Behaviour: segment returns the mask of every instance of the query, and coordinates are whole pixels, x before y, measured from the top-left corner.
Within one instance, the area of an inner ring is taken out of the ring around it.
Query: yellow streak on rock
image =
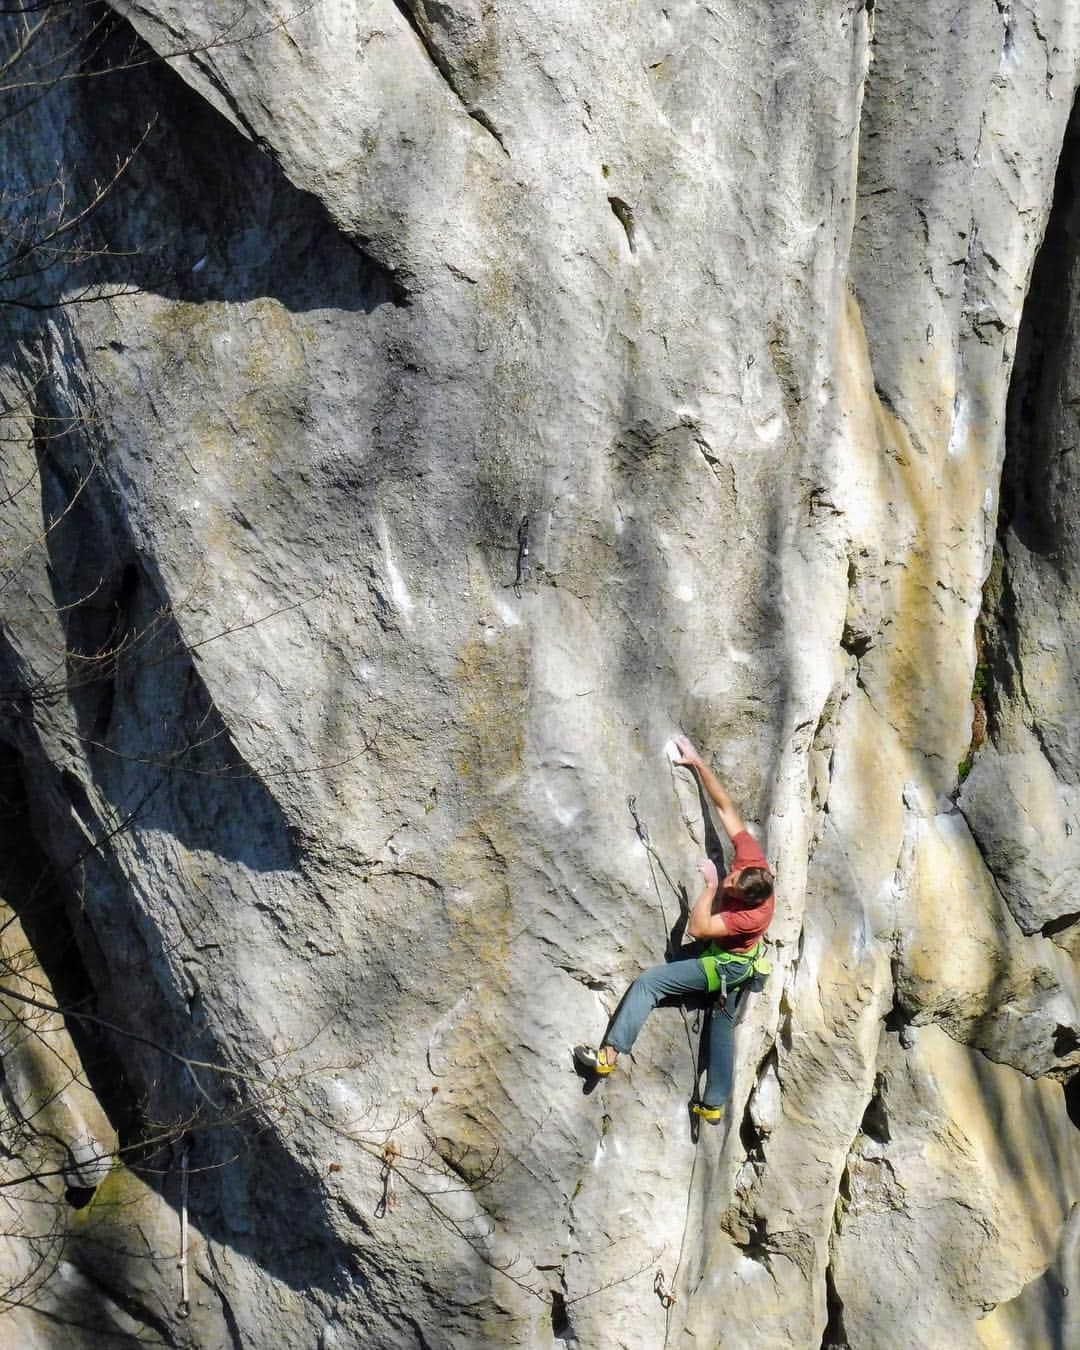
[[[876,396],[869,351],[856,299],[850,292],[837,335],[837,372],[843,406],[850,412],[845,453],[852,458],[851,489],[844,501],[855,539],[872,547],[886,565],[883,580],[891,590],[886,608],[890,621],[861,663],[861,678],[875,706],[898,731],[906,748],[937,758],[931,771],[935,791],[949,790],[968,740],[970,724],[970,686],[974,655],[967,633],[975,618],[964,596],[977,593],[964,557],[955,559],[951,550],[960,524],[969,532],[973,513],[980,510],[986,475],[986,448],[949,459],[947,444],[917,444],[908,425]],[[918,425],[934,425],[944,391],[931,385],[926,390],[927,407],[907,410]],[[881,503],[890,503],[891,513],[884,538],[881,526]]]

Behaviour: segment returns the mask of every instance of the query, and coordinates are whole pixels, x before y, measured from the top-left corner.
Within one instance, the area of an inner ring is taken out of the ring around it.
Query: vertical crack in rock
[[[821,1350],[849,1350],[850,1344],[844,1322],[844,1303],[837,1288],[834,1271],[835,1250],[843,1224],[843,1216],[852,1203],[851,1186],[851,1167],[858,1154],[859,1140],[866,1137],[880,1145],[889,1140],[888,1117],[884,1102],[885,1084],[884,1074],[878,1073],[857,1131],[849,1147],[843,1170],[839,1179],[831,1229],[828,1239],[828,1261],[824,1274],[827,1319],[821,1342]]]
[[[963,784],[971,770],[975,757],[986,741],[988,726],[988,705],[993,697],[991,689],[991,669],[988,659],[988,640],[1000,592],[1000,549],[995,547],[992,557],[991,568],[983,587],[980,609],[975,621],[974,636],[976,662],[971,688],[972,718],[968,747],[957,767],[957,784],[951,798],[956,801]]]
[[[569,1346],[577,1346],[577,1340],[569,1314],[567,1303],[565,1273],[560,1269],[561,1288],[550,1290],[551,1310],[551,1326],[553,1338]]]
[[[878,1073],[875,1079],[874,1087],[860,1125],[860,1133],[882,1146],[890,1141],[888,1113],[884,1100],[887,1087],[887,1081],[883,1073]]]
[[[1074,352],[1068,340],[1071,311],[1071,290],[1067,283],[1080,249],[1080,101],[1075,102],[1062,145],[1050,214],[1035,264],[1017,335],[1016,351],[1006,413],[1006,452],[1003,470],[998,528],[1000,538],[1011,530],[1028,551],[1053,558],[1061,540],[1065,501],[1058,501],[1052,490],[1063,448],[1055,444],[1053,423],[1065,373]]]
[[[207,1241],[205,1249],[212,1276],[208,1276],[198,1265],[195,1267],[198,1277],[216,1296],[229,1334],[232,1350],[243,1350],[243,1337],[236,1313],[225,1291],[226,1283],[217,1261],[213,1242]]]
[[[500,132],[486,112],[470,101],[463,90],[453,67],[436,41],[432,25],[426,14],[423,0],[392,0],[415,35],[431,63],[468,116],[482,128],[496,143],[507,158],[511,157]]]
[[[827,1321],[821,1344],[821,1350],[849,1350],[849,1343],[844,1325],[844,1305],[836,1290],[831,1263],[825,1271]]]
[[[636,253],[635,224],[633,210],[624,200],[616,196],[609,196],[608,201],[615,216],[624,230],[631,255]]]
[[[1064,1085],[1064,1094],[1067,1113],[1072,1125],[1080,1131],[1080,1075],[1076,1075]]]
[[[73,869],[56,867],[39,845],[34,829],[27,773],[22,754],[6,741],[0,741],[0,806],[10,841],[18,841],[17,847],[7,846],[0,871],[0,896],[18,916],[36,961],[44,972],[58,1005],[90,1013],[97,1012],[96,990],[80,948],[90,944],[102,962],[105,958],[85,908],[76,896]],[[83,1018],[67,1018],[67,1028],[93,1092],[120,1133],[136,1129],[138,1112],[115,1048],[96,1022]],[[78,914],[78,935],[68,914]]]

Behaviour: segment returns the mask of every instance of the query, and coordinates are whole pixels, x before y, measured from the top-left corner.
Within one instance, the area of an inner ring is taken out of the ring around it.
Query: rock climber
[[[690,1105],[694,1115],[714,1123],[722,1120],[732,1081],[734,1019],[743,993],[761,965],[762,940],[774,913],[773,879],[765,857],[738,814],[728,793],[687,737],[677,737],[677,763],[696,773],[734,847],[733,864],[722,879],[715,864],[709,857],[697,866],[703,877],[703,888],[687,919],[686,934],[709,944],[700,957],[672,961],[646,970],[631,985],[611,1022],[599,1050],[586,1044],[573,1047],[576,1063],[590,1074],[606,1076],[614,1070],[619,1053],[629,1053],[648,1015],[661,999],[721,991],[710,1018],[707,1070],[703,1099]]]

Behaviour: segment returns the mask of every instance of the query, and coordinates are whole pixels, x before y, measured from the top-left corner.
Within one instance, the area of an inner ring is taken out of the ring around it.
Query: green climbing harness
[[[765,954],[765,942],[762,938],[748,953],[738,953],[724,950],[712,942],[700,959],[706,976],[709,993],[719,992],[725,999],[729,988],[741,986],[749,981],[755,981],[751,987],[755,991],[761,989],[771,970],[771,964]]]

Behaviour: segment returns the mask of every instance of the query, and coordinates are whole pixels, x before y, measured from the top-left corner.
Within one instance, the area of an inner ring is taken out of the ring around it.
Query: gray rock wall
[[[1,779],[11,828],[1,887],[69,1017],[72,1052],[121,1141],[88,1212],[135,1259],[95,1265],[84,1210],[56,1211],[70,1241],[17,1317],[27,1344],[132,1343],[140,1328],[189,1346],[895,1346],[1027,1347],[1065,1333],[1080,1190],[1077,1006],[1075,560],[1075,191],[1080,19],[1069,5],[558,5],[323,1],[292,13],[151,1],[99,11],[64,7],[49,52],[79,51],[27,106],[14,87],[1,152],[16,224],[39,199],[36,253],[0,265],[5,316]],[[705,842],[697,790],[669,758],[679,730],[704,746],[764,845],[779,879],[771,983],[742,1020],[730,1124],[692,1140],[687,1113],[697,1053],[691,1020],[659,1012],[613,1080],[583,1094],[568,1047],[598,1035],[627,982],[663,950]],[[179,1157],[190,1162],[191,1316],[178,1318]],[[670,881],[637,841],[626,798],[633,795]],[[47,257],[48,232],[98,195]]]

